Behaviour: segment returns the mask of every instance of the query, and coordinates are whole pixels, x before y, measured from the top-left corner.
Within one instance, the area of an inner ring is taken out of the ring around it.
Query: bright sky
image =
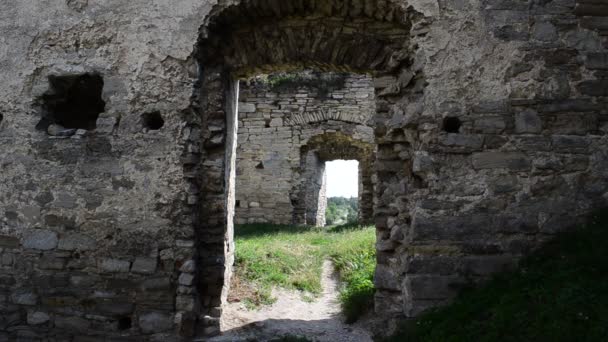
[[[336,160],[334,161],[326,162],[327,188],[327,197],[358,197],[358,161],[352,160]]]

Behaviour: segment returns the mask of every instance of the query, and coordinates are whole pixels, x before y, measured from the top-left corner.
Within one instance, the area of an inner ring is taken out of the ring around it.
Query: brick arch
[[[416,47],[410,46],[409,31],[415,21],[420,20],[420,14],[410,9],[406,9],[392,1],[369,1],[361,2],[371,6],[370,10],[344,11],[347,2],[336,0],[329,5],[316,5],[319,1],[300,0],[295,2],[309,3],[308,7],[289,7],[294,1],[281,2],[277,0],[279,7],[272,10],[265,7],[270,1],[253,1],[218,5],[206,19],[196,46],[195,56],[199,64],[199,79],[194,91],[186,129],[200,136],[200,141],[191,142],[184,150],[185,170],[190,186],[198,190],[194,220],[197,257],[196,285],[198,300],[197,312],[201,321],[202,334],[218,333],[223,304],[227,297],[234,258],[233,225],[235,202],[235,165],[239,79],[262,73],[308,68],[323,71],[368,73],[373,76],[376,95],[376,122],[387,123],[391,115],[390,108],[400,101],[406,100],[417,101],[426,84],[419,65],[414,64],[412,60]],[[394,303],[402,301],[400,295],[393,289],[380,286],[378,311],[383,311],[388,298]],[[383,145],[384,136],[391,133],[390,127],[383,124],[374,127],[378,148]],[[390,260],[391,251],[384,251],[386,263]],[[403,312],[390,309],[389,315],[399,315]],[[391,210],[381,210],[385,217]]]
[[[336,0],[324,2],[311,0],[287,1],[273,0],[248,0],[222,8],[219,4],[207,20],[207,25],[202,28],[195,56],[204,65],[225,65],[235,76],[243,78],[262,73],[268,73],[279,70],[295,70],[310,68],[323,71],[376,72],[394,71],[408,62],[409,35],[412,21],[419,17],[418,13],[404,8],[403,2],[388,1]]]

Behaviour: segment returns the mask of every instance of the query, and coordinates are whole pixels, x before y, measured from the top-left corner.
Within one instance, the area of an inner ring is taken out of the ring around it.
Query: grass
[[[375,229],[371,227],[360,227],[356,225],[349,225],[324,228],[318,228],[278,225],[257,224],[240,226],[235,229],[236,257],[235,278],[231,296],[233,300],[237,297],[251,307],[272,303],[271,290],[273,286],[303,291],[303,299],[312,300],[322,292],[321,281],[322,266],[325,259],[329,259],[333,261],[344,283],[340,298],[348,320],[352,322],[362,313],[368,309],[373,298],[373,274],[375,266]]]
[[[401,332],[386,341],[576,341],[608,341],[608,209],[602,213],[594,215],[589,225],[571,232],[563,233],[536,253],[522,261],[519,270],[498,275],[485,286],[479,289],[473,289],[461,294],[452,305],[432,311],[404,325]]]

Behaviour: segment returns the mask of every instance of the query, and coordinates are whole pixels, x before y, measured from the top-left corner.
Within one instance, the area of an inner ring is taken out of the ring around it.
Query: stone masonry
[[[235,203],[239,82],[255,75],[309,69],[370,75],[375,89],[373,126],[376,156],[372,166],[377,256],[375,309],[388,325],[450,300],[460,288],[488,278],[494,272],[515,266],[518,259],[558,232],[584,220],[588,212],[608,205],[608,6],[604,0],[219,0],[147,1],[25,0],[0,2],[0,308],[0,341],[177,341],[218,333],[234,259],[233,223]],[[310,137],[304,152],[319,156],[348,147],[341,143],[353,135],[336,131]]]
[[[246,84],[241,84],[239,110],[236,174],[236,223],[307,224],[321,226],[325,225],[325,162],[337,159],[356,159],[361,164],[359,187],[360,217],[362,222],[371,222],[373,218],[373,185],[371,181],[374,144],[373,128],[369,126],[375,113],[374,88],[370,77],[347,74],[320,74],[310,73],[300,74],[287,74],[282,82],[274,85],[259,79]],[[324,143],[314,147],[308,144],[322,138]],[[335,149],[336,144],[341,144],[342,149]],[[334,146],[333,152],[325,151]]]

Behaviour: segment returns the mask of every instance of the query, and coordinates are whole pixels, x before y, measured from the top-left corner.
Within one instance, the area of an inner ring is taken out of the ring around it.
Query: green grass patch
[[[311,300],[322,292],[321,277],[323,261],[329,258],[333,261],[344,283],[340,298],[349,322],[353,321],[362,313],[369,308],[373,300],[373,275],[375,267],[375,229],[371,227],[363,227],[352,225],[318,228],[291,226],[257,224],[240,226],[235,229],[236,257],[235,279],[238,289],[233,288],[232,292],[250,306],[272,303],[270,293],[273,286],[303,291],[304,299]]]
[[[432,311],[404,325],[401,332],[386,341],[581,341],[608,341],[608,211],[594,216],[590,224],[574,231],[561,234],[536,253],[522,261],[519,270],[498,275],[485,286],[479,289],[472,289],[460,295],[452,305]]]

